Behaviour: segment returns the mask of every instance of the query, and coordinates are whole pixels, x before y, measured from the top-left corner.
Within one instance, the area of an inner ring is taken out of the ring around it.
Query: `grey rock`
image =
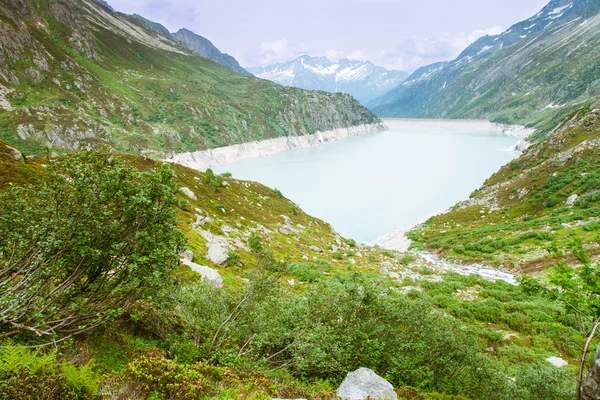
[[[323,253],[324,251],[323,249],[317,246],[312,245],[312,246],[309,247],[309,249],[317,253]]]
[[[339,247],[335,245],[332,245],[332,252],[337,252],[339,249]]]
[[[343,399],[356,400],[361,400],[370,397],[374,399],[385,400],[397,400],[397,396],[391,383],[379,376],[372,370],[365,368],[361,368],[348,374],[338,389],[336,395]]]
[[[0,151],[1,151],[11,157],[16,161],[23,161],[24,157],[22,153],[14,147],[6,145],[4,149],[0,149]]]
[[[401,277],[399,273],[395,272],[390,272],[388,276],[392,279],[400,279],[400,277]]]
[[[197,200],[197,198],[195,194],[187,187],[183,187],[179,190],[183,193],[188,197],[193,200]]]
[[[208,250],[208,256],[207,256],[209,260],[216,264],[223,265],[228,261],[229,257],[228,252],[220,246],[216,244],[210,244]]]
[[[379,274],[384,275],[388,275],[389,273],[389,272],[388,268],[384,267],[382,267],[381,269],[380,267]]]
[[[210,282],[213,287],[218,288],[223,288],[223,280],[219,272],[212,268],[200,265],[187,260],[185,258],[181,260],[183,264],[189,266],[192,270],[196,272],[202,276],[203,280]]]
[[[587,376],[583,383],[582,390],[582,400],[596,400],[600,399],[600,346],[599,344],[595,357],[594,362],[591,367]]]
[[[573,207],[575,203],[579,197],[577,194],[573,194],[568,198],[566,202],[567,206],[572,207]]]
[[[279,232],[285,235],[288,235],[292,233],[292,231],[289,227],[285,226],[283,226],[279,228]]]

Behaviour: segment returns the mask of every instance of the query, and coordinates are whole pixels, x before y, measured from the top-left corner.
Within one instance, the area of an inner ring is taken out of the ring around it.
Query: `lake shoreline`
[[[269,156],[286,151],[312,148],[357,136],[386,131],[388,127],[382,122],[371,124],[365,124],[299,136],[288,136],[244,143],[218,148],[186,153],[178,153],[167,157],[164,161],[177,163],[201,171],[217,166],[225,165],[244,160]]]

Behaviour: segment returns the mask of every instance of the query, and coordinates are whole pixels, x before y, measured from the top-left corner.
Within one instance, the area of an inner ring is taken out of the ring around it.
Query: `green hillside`
[[[350,96],[285,88],[266,81],[234,73],[212,61],[196,56],[182,44],[149,28],[138,19],[116,12],[92,0],[77,2],[15,1],[0,3],[0,92],[0,139],[32,154],[60,153],[105,143],[121,152],[161,157],[166,153],[191,151],[274,137],[304,134],[379,121]]]

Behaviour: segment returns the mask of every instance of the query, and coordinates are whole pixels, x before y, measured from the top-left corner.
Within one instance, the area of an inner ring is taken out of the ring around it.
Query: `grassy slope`
[[[290,201],[277,195],[273,190],[256,183],[226,178],[227,185],[215,191],[204,182],[205,174],[174,164],[179,184],[191,189],[199,199],[193,201],[182,193],[179,213],[180,227],[187,235],[189,248],[194,251],[194,261],[218,269],[224,278],[226,290],[236,290],[245,285],[244,276],[257,267],[256,258],[246,247],[246,239],[251,232],[256,232],[263,238],[263,242],[274,254],[275,260],[283,260],[287,263],[321,259],[329,264],[325,275],[358,271],[376,276],[382,264],[400,274],[400,278],[391,283],[410,297],[425,299],[444,312],[461,320],[470,332],[478,338],[482,352],[499,361],[509,369],[524,365],[533,365],[552,355],[558,355],[575,364],[582,338],[575,328],[575,322],[568,318],[565,309],[554,301],[530,294],[502,282],[494,283],[475,277],[462,277],[454,274],[444,275],[429,268],[421,260],[394,252],[360,246],[354,247],[340,240],[329,225],[302,212]],[[98,364],[99,371],[109,374],[105,379],[119,379],[110,374],[119,373],[130,361],[147,352],[165,352],[166,344],[142,329],[143,325],[126,318],[106,329],[102,329],[60,349],[64,357],[84,362],[93,358]],[[15,161],[5,144],[0,143],[0,190],[8,185],[35,181],[36,177],[43,173],[43,165],[48,162],[45,158],[30,158],[25,161]],[[241,265],[224,267],[211,264],[206,258],[207,246],[206,236],[217,236],[229,244],[232,250],[240,254]],[[297,276],[283,276],[280,283],[297,294],[303,293],[311,283],[301,283]],[[157,163],[146,158],[129,156],[128,160],[142,170],[154,167]],[[210,215],[215,221],[198,228],[191,227],[200,209],[203,216]],[[284,223],[283,215],[289,217],[298,231],[286,235],[278,231]],[[184,266],[177,274],[184,282],[195,281],[199,277]],[[318,254],[309,249],[310,244],[326,249],[324,253]],[[341,251],[335,253],[327,248],[341,246]],[[218,210],[215,205],[224,205],[225,212]],[[288,283],[291,278],[296,280],[293,286]],[[296,385],[287,381],[286,385]]]
[[[583,237],[590,254],[599,254],[598,239],[600,208],[598,192],[600,188],[600,126],[598,104],[581,108],[570,116],[546,139],[535,144],[519,158],[513,161],[488,179],[480,190],[473,193],[470,200],[459,204],[451,212],[432,218],[411,234],[417,245],[442,253],[447,257],[471,261],[483,261],[510,269],[532,272],[545,269],[569,254],[568,246],[573,236]],[[567,198],[575,194],[580,197],[572,208],[566,204]]]
[[[59,152],[104,142],[120,151],[135,154],[149,152],[158,156],[166,152],[179,152],[210,148],[253,140],[321,131],[376,121],[376,117],[348,95],[311,92],[278,86],[273,83],[234,73],[212,61],[193,55],[176,43],[151,31],[143,31],[142,38],[169,44],[173,51],[147,45],[120,32],[111,25],[98,23],[96,13],[83,6],[86,2],[70,4],[63,13],[41,9],[28,16],[15,15],[8,5],[0,6],[0,21],[8,32],[1,40],[7,49],[0,57],[6,61],[0,65],[0,84],[5,88],[5,94],[0,93],[11,105],[11,110],[0,108],[0,139],[31,153],[44,154],[46,145]],[[71,37],[75,33],[88,35],[93,52],[86,54],[74,48]],[[141,30],[122,15],[97,11],[112,23],[123,24]],[[83,20],[80,27],[68,25],[63,14]]]

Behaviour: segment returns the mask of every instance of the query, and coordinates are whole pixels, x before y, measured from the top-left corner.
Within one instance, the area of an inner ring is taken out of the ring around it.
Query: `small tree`
[[[591,344],[600,326],[600,267],[597,263],[593,264],[583,247],[581,238],[573,238],[569,246],[573,254],[581,266],[576,268],[568,265],[562,260],[549,275],[549,282],[551,286],[548,292],[562,301],[571,312],[575,314],[578,322],[579,328],[586,340],[581,356],[577,381],[577,399],[581,400],[581,390],[585,366],[585,361]],[[542,286],[535,280],[530,278],[523,281],[526,287],[534,290]]]
[[[0,194],[0,338],[28,331],[54,342],[94,328],[140,299],[153,297],[178,265],[178,255],[184,244],[184,236],[176,227],[176,197],[178,189],[171,168],[167,164],[143,174],[107,152],[83,152],[74,157],[50,164],[42,181],[37,186],[13,187]]]

